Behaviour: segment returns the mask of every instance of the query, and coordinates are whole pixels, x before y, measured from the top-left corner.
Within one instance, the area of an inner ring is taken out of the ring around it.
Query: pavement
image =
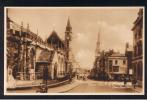
[[[132,82],[127,82],[126,86],[125,87],[123,82],[111,81],[107,82],[109,81],[99,81],[89,80],[89,79],[85,81],[81,80],[73,79],[74,80],[69,83],[64,84],[54,87],[49,87],[48,89],[48,93],[75,93],[73,92],[77,93],[79,92],[81,93],[86,92],[84,93],[91,92],[95,93],[114,92],[119,92],[132,93],[136,92],[138,93],[142,92],[142,88],[137,87],[134,89],[131,83]],[[10,93],[32,93],[37,92],[35,91],[39,88],[35,87],[31,87],[33,88],[28,89],[12,90],[7,92]],[[39,80],[38,81],[26,82],[25,84],[28,85],[33,85],[31,84],[35,85],[40,83],[41,82],[43,81]],[[19,86],[24,85],[24,83],[23,81],[18,81],[17,83]]]
[[[89,84],[84,87],[93,86],[91,87],[96,86],[96,88],[100,88],[99,89],[103,88],[105,91],[106,93],[107,88],[109,90],[110,88],[110,92],[112,89],[112,91],[119,90],[121,90],[117,92],[122,92],[120,91],[124,92],[125,90],[129,92],[133,92],[142,93],[143,92],[143,88],[137,87],[134,89],[132,85],[132,82],[127,82],[127,83],[124,87],[124,82],[112,81],[98,81],[90,80],[88,79],[87,81],[77,80],[75,81],[79,84],[78,85],[74,87],[76,88],[80,86],[82,83],[82,85]],[[70,88],[72,89],[69,89],[66,91],[65,92],[73,91],[74,89],[74,88]],[[88,89],[89,92],[91,89]],[[86,89],[84,88],[83,88],[84,90]],[[95,88],[94,89],[95,91]],[[81,92],[81,89],[80,90]]]
[[[99,85],[100,86],[109,86],[115,88],[119,87],[117,88],[123,87],[121,88],[125,87],[123,88],[132,87],[132,83],[131,82],[127,82],[127,83],[124,87],[124,82],[112,81],[99,81],[91,80],[87,80],[89,84],[90,83],[94,83]]]
[[[28,80],[30,81],[26,80],[16,80],[16,87],[28,87],[40,85],[42,82],[42,80]]]
[[[60,85],[56,87],[52,87],[48,88],[48,93],[63,93],[68,91],[76,87],[81,83],[76,80],[74,80],[69,83],[63,84],[65,85]],[[39,89],[37,87],[33,87],[31,88],[22,88],[15,90],[7,90],[9,94],[10,93],[34,93]],[[22,81],[20,83],[24,84],[22,82]]]
[[[115,81],[117,82],[112,81],[114,82],[110,81],[112,82],[108,81],[110,82],[102,81],[94,81],[88,80],[86,81],[79,81],[77,82],[81,84],[79,84],[74,88],[71,89],[65,92],[70,93],[135,93],[138,92],[137,93],[140,92],[139,93],[143,91],[139,91],[137,92],[136,90],[134,92],[134,88],[133,90],[131,82],[128,82],[125,87],[123,82],[119,82]]]
[[[19,87],[19,89],[23,88],[27,88],[31,87],[40,86],[41,83],[42,85],[43,80],[16,80],[15,83],[15,88],[11,88],[14,89],[18,89]],[[65,81],[52,80],[48,80],[48,86],[58,85],[59,84]],[[64,80],[67,81],[69,80]],[[10,87],[9,89],[11,89]]]

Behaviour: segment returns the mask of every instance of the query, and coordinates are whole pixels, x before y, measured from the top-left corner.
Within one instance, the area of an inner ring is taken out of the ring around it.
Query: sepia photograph
[[[145,95],[145,78],[144,57],[145,53],[144,48],[145,43],[144,26],[145,28],[144,19],[144,7],[138,7],[5,7],[4,10],[4,71],[4,95]]]

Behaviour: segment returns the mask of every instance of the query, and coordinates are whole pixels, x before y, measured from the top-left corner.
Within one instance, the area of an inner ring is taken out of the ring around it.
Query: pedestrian
[[[83,78],[84,82],[86,79],[86,75],[84,73]]]
[[[77,80],[78,78],[78,73],[77,75]]]
[[[137,81],[136,78],[133,78],[132,83],[132,84],[135,90],[136,87],[136,85]]]
[[[125,75],[124,78],[124,88],[126,86],[127,82]]]

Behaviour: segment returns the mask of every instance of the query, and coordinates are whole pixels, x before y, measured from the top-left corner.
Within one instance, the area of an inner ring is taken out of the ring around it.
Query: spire
[[[66,32],[72,32],[72,27],[71,26],[69,17],[68,17],[66,29]]]
[[[100,45],[100,29],[98,33],[98,39],[97,37],[98,41],[97,39],[97,45]]]
[[[71,27],[70,20],[70,18],[68,16],[67,27]]]
[[[96,57],[99,56],[100,52],[100,31],[99,29],[98,35],[96,47],[96,51],[95,54],[96,52]]]

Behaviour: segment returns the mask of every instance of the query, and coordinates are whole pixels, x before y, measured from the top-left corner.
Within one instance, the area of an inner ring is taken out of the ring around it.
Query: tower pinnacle
[[[67,27],[71,27],[70,20],[70,18],[68,16]]]
[[[69,17],[68,16],[67,26],[66,27],[66,31],[71,32],[72,31],[72,27],[71,26]]]

